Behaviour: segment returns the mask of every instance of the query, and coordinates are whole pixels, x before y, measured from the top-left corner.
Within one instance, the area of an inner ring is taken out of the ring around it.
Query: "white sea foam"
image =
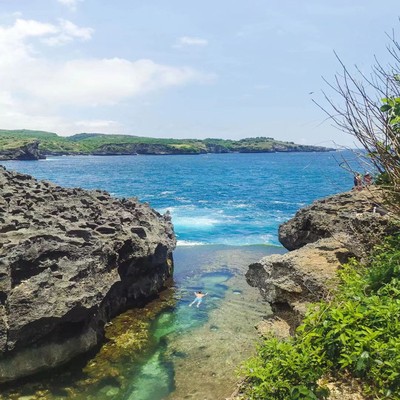
[[[175,191],[164,191],[159,194],[163,195],[168,195],[176,193]]]
[[[184,227],[193,227],[199,229],[204,229],[209,228],[222,223],[222,221],[220,220],[204,216],[194,216],[192,217],[186,216],[182,217],[176,217],[172,219],[175,226]]]
[[[230,204],[229,206],[233,208],[240,209],[246,208],[250,208],[251,206],[250,204],[242,203],[239,203],[235,204]]]
[[[281,201],[275,200],[277,201],[271,201],[271,204],[280,204],[293,205],[297,203],[295,202],[285,201]]]
[[[224,216],[220,216],[223,214],[223,210],[213,209],[215,210],[207,209],[201,209],[196,207],[192,205],[181,205],[179,206],[174,206],[165,208],[159,210],[160,213],[164,213],[168,211],[171,215],[173,224],[174,224],[178,231],[182,228],[191,228],[199,230],[212,228],[212,227],[226,223]],[[218,216],[217,218],[214,216]]]
[[[177,242],[177,246],[197,246],[206,245],[206,243],[198,241],[182,240],[178,240]]]

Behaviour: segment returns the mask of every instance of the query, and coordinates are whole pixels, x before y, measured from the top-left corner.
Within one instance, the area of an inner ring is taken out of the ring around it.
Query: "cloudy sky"
[[[385,49],[387,42],[386,33],[398,28],[397,1],[389,0],[383,3],[372,0],[291,1],[249,0],[244,1],[212,0],[193,1],[181,0],[0,0],[0,129],[40,129],[68,135],[80,132],[118,133],[158,137],[195,138],[215,137],[236,139],[254,136],[270,136],[277,139],[309,144],[329,145],[333,142],[349,146],[354,140],[330,126],[324,115],[311,101],[321,99],[321,89],[326,89],[322,76],[330,80],[340,69],[333,53],[334,49],[349,66],[356,64],[367,72],[375,54],[385,62],[388,58]]]

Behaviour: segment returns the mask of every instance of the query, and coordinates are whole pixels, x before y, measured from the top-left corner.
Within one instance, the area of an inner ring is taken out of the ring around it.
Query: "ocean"
[[[105,190],[118,197],[136,197],[162,213],[170,211],[178,240],[178,246],[174,254],[175,274],[172,287],[144,309],[128,311],[113,322],[116,327],[122,320],[124,327],[116,339],[110,339],[97,353],[45,376],[36,376],[14,387],[4,388],[0,395],[1,399],[96,399],[137,400],[224,399],[234,390],[240,364],[253,353],[258,336],[254,326],[272,313],[268,304],[264,303],[257,290],[248,286],[244,276],[248,265],[266,255],[286,252],[279,244],[277,232],[280,224],[293,216],[297,210],[320,198],[351,189],[353,183],[351,175],[339,166],[343,156],[353,158],[351,153],[328,152],[324,153],[285,153],[181,155],[161,156],[76,156],[54,157],[39,161],[16,161],[0,162],[8,169],[27,173],[39,179],[49,180],[63,186]],[[141,317],[146,331],[146,345],[132,354],[128,350],[112,357],[106,349],[111,344],[127,349],[130,340],[134,334],[133,327]],[[193,292],[200,289],[209,293],[200,308],[187,307],[193,299]]]
[[[118,197],[137,197],[162,213],[170,211],[180,245],[222,244],[226,245],[277,244],[277,227],[292,216],[298,209],[319,198],[350,189],[353,183],[350,175],[338,166],[343,153],[329,152],[321,153],[210,154],[194,156],[181,155],[161,156],[77,156],[55,157],[39,161],[11,161],[1,163],[7,168],[30,174],[38,178],[52,181],[63,186],[105,190]]]

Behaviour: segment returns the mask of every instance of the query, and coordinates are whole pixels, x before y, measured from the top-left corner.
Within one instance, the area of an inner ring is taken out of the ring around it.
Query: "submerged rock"
[[[118,200],[103,191],[88,191],[74,188],[68,189],[15,172],[9,172],[0,166],[0,383],[60,365],[96,346],[102,340],[105,322],[129,306],[140,303],[160,290],[172,273],[172,254],[176,241],[171,222],[145,204],[139,203],[136,199]]]

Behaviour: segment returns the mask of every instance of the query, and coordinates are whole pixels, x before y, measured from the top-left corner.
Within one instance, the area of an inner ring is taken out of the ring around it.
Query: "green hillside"
[[[33,141],[38,141],[40,152],[45,155],[84,154],[99,154],[103,155],[124,154],[190,154],[213,153],[242,152],[264,152],[313,151],[328,151],[333,149],[315,146],[298,145],[292,142],[282,142],[269,137],[260,137],[237,140],[211,139],[200,140],[192,139],[155,138],[124,135],[113,135],[97,133],[82,133],[67,137],[59,137],[56,133],[30,130],[0,130],[0,152],[8,149],[17,148]]]

